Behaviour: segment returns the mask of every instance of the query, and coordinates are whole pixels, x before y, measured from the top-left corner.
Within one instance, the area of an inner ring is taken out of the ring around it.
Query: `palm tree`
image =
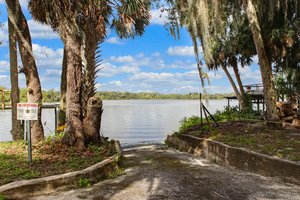
[[[272,71],[271,60],[267,55],[264,41],[263,40],[259,21],[257,16],[257,12],[252,1],[253,0],[245,0],[243,1],[246,11],[250,24],[250,26],[255,44],[258,57],[264,89],[267,113],[267,119],[270,120],[277,120],[278,118],[277,114],[276,101],[276,94],[274,80]]]
[[[272,63],[275,68],[289,71],[291,69],[296,71],[295,76],[300,70],[298,67],[300,58],[299,53],[300,13],[300,6],[299,1],[295,0],[285,1],[280,0],[270,1],[272,0],[264,1],[243,0],[243,4],[250,22],[251,29],[255,43],[261,68],[261,71],[265,92],[267,108],[271,111],[267,113],[269,119],[277,119],[276,112],[274,108],[274,101],[276,100],[276,96],[272,71]]]
[[[194,45],[194,49],[197,61],[199,52],[198,47],[199,46],[198,41],[200,41],[204,53],[204,57],[206,64],[210,70],[219,68],[220,67],[223,69],[231,84],[241,105],[241,109],[246,109],[249,107],[238,69],[238,62],[242,63],[242,66],[249,63],[250,58],[253,54],[246,54],[245,51],[249,52],[249,51],[253,52],[252,45],[252,40],[249,41],[249,37],[245,39],[246,34],[244,30],[246,26],[245,16],[241,16],[226,12],[225,9],[229,10],[234,8],[235,4],[230,4],[226,5],[221,2],[217,1],[196,0],[192,1],[178,0],[175,4],[174,10],[177,10],[179,17],[180,24],[186,27],[192,38]],[[227,67],[231,67],[233,68],[239,87],[239,90]],[[176,26],[177,17],[169,17],[175,21],[171,22],[171,28],[178,28]],[[200,76],[203,76],[203,73],[199,73]],[[176,33],[176,31],[171,31],[172,33]],[[235,20],[229,20],[233,18]]]
[[[189,32],[193,31],[196,39],[197,38],[201,41],[204,51],[204,55],[206,63],[211,62],[214,66],[214,59],[213,55],[215,46],[218,46],[219,35],[223,35],[227,38],[226,34],[228,30],[228,21],[235,18],[228,16],[241,16],[246,14],[248,20],[250,31],[246,36],[252,35],[256,53],[259,58],[262,79],[263,81],[267,112],[267,118],[270,120],[277,120],[276,109],[276,95],[272,71],[272,64],[280,64],[283,68],[287,65],[292,68],[296,68],[299,58],[297,51],[299,47],[299,35],[299,22],[300,5],[297,0],[286,1],[282,0],[269,0],[265,1],[249,0],[238,1],[228,0],[214,0],[210,1],[206,0],[167,0],[171,6],[171,24],[171,33],[176,33],[175,29],[177,24],[176,12],[178,15],[182,24],[188,27]],[[278,37],[274,37],[274,35],[282,35]]]
[[[44,138],[44,134],[43,127],[41,122],[42,96],[41,86],[39,77],[35,61],[32,50],[32,45],[31,38],[26,18],[22,12],[21,7],[18,0],[6,0],[7,7],[9,19],[13,26],[17,34],[19,49],[23,66],[22,70],[25,74],[27,87],[27,97],[29,103],[39,103],[38,116],[38,120],[32,121],[31,126],[32,138],[32,142],[34,143],[38,142]]]
[[[60,34],[65,46],[67,65],[67,81],[66,104],[66,116],[67,120],[65,132],[64,142],[72,145],[74,144],[80,148],[84,148],[86,142],[88,143],[89,135],[88,130],[84,128],[84,118],[86,107],[87,97],[93,95],[96,67],[96,48],[105,36],[106,32],[106,26],[112,13],[117,14],[117,16],[113,16],[112,26],[116,28],[118,34],[122,37],[132,37],[137,34],[142,34],[146,25],[149,23],[149,2],[142,0],[119,1],[101,0],[55,0],[51,1],[35,0],[29,1],[29,8],[34,18],[38,21],[49,25]],[[86,113],[85,119],[92,119]],[[94,132],[100,133],[94,129]]]

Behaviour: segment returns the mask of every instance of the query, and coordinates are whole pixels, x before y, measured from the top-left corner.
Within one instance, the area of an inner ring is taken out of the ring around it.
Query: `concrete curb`
[[[17,199],[22,199],[42,195],[50,194],[59,191],[76,188],[80,179],[88,179],[95,183],[100,181],[108,177],[110,173],[116,170],[119,166],[119,162],[122,155],[121,148],[119,141],[115,141],[116,149],[118,153],[114,155],[81,171],[76,171],[68,173],[46,177],[28,180],[17,181],[4,185],[0,187],[0,194],[8,198]]]
[[[265,176],[278,177],[287,182],[288,182],[300,185],[300,164],[292,161],[276,158],[255,152],[242,148],[231,147],[231,146],[215,141],[182,134],[183,135],[168,135],[166,141],[172,146],[182,151],[188,152],[215,162],[219,162],[228,165],[236,167],[236,168],[260,174]]]

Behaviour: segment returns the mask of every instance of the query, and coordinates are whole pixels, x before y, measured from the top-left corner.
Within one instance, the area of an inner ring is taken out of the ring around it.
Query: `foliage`
[[[299,95],[300,95],[300,81],[299,83],[300,77],[300,69],[298,70],[293,69],[289,69],[284,71],[278,72],[275,75],[275,86],[277,90],[278,94],[285,95],[289,97],[293,97]]]
[[[184,117],[180,122],[179,132],[182,133],[186,132],[188,129],[197,125],[200,125],[201,121],[201,118],[197,116],[194,116],[190,117]]]
[[[84,178],[80,178],[80,180],[78,182],[78,186],[81,188],[88,188],[92,186],[92,181],[89,179]]]
[[[110,91],[112,92],[99,92],[95,95],[97,96],[104,100],[118,100],[137,99],[191,99],[195,100],[199,99],[199,93],[178,94],[165,94],[153,92],[142,92],[138,93],[124,92],[116,92]],[[204,94],[202,95],[203,99],[223,99],[224,97],[232,95],[233,94]]]
[[[238,106],[234,106],[236,107],[225,107],[224,111],[216,111],[216,112],[213,116],[214,119],[219,122],[230,121],[238,120],[243,119],[257,119],[260,117],[260,113],[251,109],[240,111],[239,110]],[[190,130],[193,129],[193,130],[196,128],[201,129],[205,132],[209,131],[209,127],[207,123],[206,119],[203,119],[203,125],[201,128],[201,118],[197,116],[194,116],[190,117],[184,117],[180,122],[179,133],[185,133]],[[210,116],[209,119],[212,123],[212,120]]]
[[[244,119],[258,119],[260,115],[260,113],[251,109],[243,110],[244,111],[239,111],[238,105],[233,107],[225,107],[224,111],[216,111],[215,115],[214,113],[214,118],[218,121],[226,121]]]
[[[8,198],[7,198],[3,195],[0,194],[0,200],[8,200]]]
[[[141,92],[137,93],[129,92],[122,92],[108,91],[106,92],[98,92],[97,91],[96,96],[101,98],[103,100],[120,100],[141,99],[180,99],[195,100],[199,99],[199,93],[176,94],[165,94],[154,92]],[[48,90],[44,90],[43,93],[43,102],[59,102],[60,100],[60,92],[52,89]],[[227,96],[231,96],[234,94],[220,94],[216,93],[218,94],[202,94],[202,98],[205,99],[225,99],[223,98]],[[20,89],[20,101],[23,102],[27,102],[27,89],[22,88],[24,89]],[[7,92],[6,95],[6,102],[10,102],[10,96]]]
[[[113,171],[110,173],[109,172],[108,178],[112,179],[124,174],[125,174],[125,170],[122,168],[117,168],[117,169]]]

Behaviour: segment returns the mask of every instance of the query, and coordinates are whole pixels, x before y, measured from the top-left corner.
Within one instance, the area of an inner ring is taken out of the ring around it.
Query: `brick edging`
[[[260,174],[266,176],[278,177],[282,179],[287,182],[298,184],[300,185],[300,164],[296,162],[291,161],[273,157],[263,154],[255,152],[242,148],[232,147],[228,145],[215,141],[182,134],[183,135],[168,135],[166,141],[173,146],[182,151],[188,152],[196,155],[201,156],[207,159],[215,162],[219,162],[244,170]]]
[[[80,171],[76,171],[63,174],[45,177],[34,179],[17,181],[0,186],[0,194],[8,198],[16,198],[20,199],[53,193],[59,191],[70,189],[78,187],[78,183],[80,179],[88,179],[95,183],[100,181],[109,176],[109,174],[116,170],[119,166],[119,162],[122,155],[121,148],[119,141],[115,141],[117,152],[116,154],[108,158],[85,169]]]

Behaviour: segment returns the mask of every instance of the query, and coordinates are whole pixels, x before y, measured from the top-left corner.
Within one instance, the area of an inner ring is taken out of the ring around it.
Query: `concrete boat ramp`
[[[147,145],[124,149],[124,162],[125,174],[113,179],[109,179],[96,184],[89,188],[66,191],[50,195],[36,197],[31,199],[44,200],[79,200],[83,199],[100,200],[165,200],[163,199],[177,200],[234,199],[238,200],[249,199],[287,199],[300,200],[300,186],[286,183],[278,179],[262,176],[255,174],[216,164],[190,154],[184,153],[160,144]]]

